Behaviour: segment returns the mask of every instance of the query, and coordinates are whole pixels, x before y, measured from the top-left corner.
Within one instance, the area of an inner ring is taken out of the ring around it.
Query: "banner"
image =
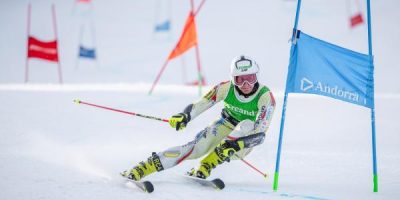
[[[195,46],[197,66],[197,71],[198,83],[202,82],[204,81],[203,76],[201,72],[201,68],[199,48],[198,46],[196,26],[195,21],[195,17],[206,0],[202,0],[202,1],[195,12],[193,0],[191,2],[191,10],[187,19],[182,33],[179,40],[176,45],[174,49],[172,50],[162,66],[157,76],[150,89],[149,94],[150,95],[154,89],[158,82],[162,74],[169,62],[171,60],[183,54],[189,49],[194,46]],[[203,84],[198,84],[199,88],[199,93],[201,96],[201,85]]]
[[[79,56],[82,57],[86,58],[95,59],[96,57],[96,53],[95,49],[90,49],[83,46],[80,46],[79,49]]]
[[[361,13],[358,13],[350,17],[350,25],[352,28],[358,26],[356,25],[360,25],[364,23],[363,17]]]
[[[46,42],[41,41],[31,36],[28,39],[28,58],[38,58],[50,61],[57,62],[58,62],[57,40]]]
[[[91,0],[78,0],[75,2],[80,3],[91,3]]]
[[[297,29],[300,14],[301,0],[298,0],[291,42],[290,58],[286,83],[286,87],[282,109],[280,129],[277,151],[273,188],[274,192],[278,189],[280,162],[281,153],[284,130],[286,115],[287,100],[290,93],[304,93],[322,95],[354,104],[369,108],[371,112],[372,152],[373,174],[373,191],[378,193],[378,176],[376,146],[375,106],[374,99],[374,69],[372,47],[371,24],[371,17],[370,0],[367,0],[367,15],[368,41],[368,55],[363,54],[331,44],[303,33]]]
[[[286,89],[288,93],[305,93],[321,95],[337,99],[370,108],[373,108],[373,62],[372,57],[337,46],[318,39],[298,31],[296,42],[292,47],[289,68],[287,84]]]
[[[197,37],[195,21],[195,17],[192,11],[190,13],[185,24],[185,26],[179,41],[174,49],[170,54],[168,58],[170,60],[182,54],[189,49],[197,44]]]
[[[164,22],[156,25],[155,27],[155,31],[158,32],[166,32],[170,30],[170,26],[171,24],[169,20],[168,20]]]

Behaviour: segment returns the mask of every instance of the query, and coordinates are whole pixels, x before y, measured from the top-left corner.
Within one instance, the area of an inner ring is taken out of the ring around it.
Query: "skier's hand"
[[[216,147],[216,151],[218,155],[222,160],[230,162],[230,157],[231,157],[237,152],[243,149],[244,147],[244,141],[240,140],[226,140]]]
[[[184,113],[181,113],[174,115],[169,119],[169,123],[171,127],[176,129],[177,131],[179,130],[183,130],[186,126],[189,121],[189,119],[188,114]]]

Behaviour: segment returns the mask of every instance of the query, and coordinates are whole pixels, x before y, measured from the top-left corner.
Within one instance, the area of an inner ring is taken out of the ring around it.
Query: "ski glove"
[[[185,113],[180,113],[175,115],[174,115],[169,119],[169,123],[171,127],[176,129],[177,131],[182,130],[185,128],[188,123],[190,119],[190,117]]]
[[[230,157],[231,157],[237,152],[243,149],[244,147],[244,141],[240,140],[226,140],[216,147],[215,151],[220,158],[224,161],[230,161]]]

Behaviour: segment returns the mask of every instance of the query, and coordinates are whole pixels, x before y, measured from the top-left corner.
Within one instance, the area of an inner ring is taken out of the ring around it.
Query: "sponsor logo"
[[[154,162],[153,163],[157,171],[161,171],[164,170],[163,166],[158,155],[154,152],[153,152],[151,157],[148,160],[149,164],[150,162]]]
[[[237,66],[237,69],[241,71],[241,72],[245,72],[246,71],[253,66]]]
[[[237,107],[229,104],[226,104],[226,107],[230,110],[234,112],[249,116],[256,116],[257,112],[256,114],[256,111],[249,111],[242,108]]]
[[[266,114],[266,106],[262,106],[261,110],[261,114],[259,115],[259,119],[261,119],[265,118]]]
[[[236,62],[236,69],[242,71],[240,72],[244,72],[246,71],[250,68],[252,67],[251,61],[247,60],[239,60],[241,61]]]
[[[356,92],[347,91],[347,90],[343,88],[339,88],[339,86],[331,86],[320,81],[314,82],[304,77],[304,78],[301,79],[300,89],[304,92],[306,92],[310,90],[313,90],[324,95],[333,96],[337,97],[341,99],[346,99],[350,101],[359,102],[360,98],[360,95]]]
[[[306,91],[312,88],[313,88],[314,85],[313,82],[312,82],[309,80],[305,78],[304,77],[301,81],[301,90],[305,92]]]
[[[275,108],[275,105],[269,105],[267,109],[266,118],[267,121],[270,121]]]
[[[267,109],[266,111],[266,106],[262,106],[261,111],[260,109],[260,114],[257,119],[254,126],[255,128],[259,126],[260,124],[264,119],[266,115]]]

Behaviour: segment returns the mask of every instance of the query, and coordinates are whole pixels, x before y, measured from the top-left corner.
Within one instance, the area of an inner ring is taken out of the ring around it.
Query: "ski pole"
[[[137,113],[131,112],[126,111],[108,107],[94,104],[82,101],[78,99],[75,99],[74,102],[78,104],[81,104],[99,108],[113,111],[131,115],[146,118],[161,121],[165,122],[169,122],[169,120],[151,116],[149,116]],[[267,174],[262,172],[250,163],[239,156],[235,154],[236,157],[238,158],[248,166],[254,170],[259,173],[265,178],[267,178],[268,175]]]
[[[241,160],[241,161],[254,170],[260,174],[265,178],[269,177],[268,176],[267,173],[263,173],[262,171],[258,169],[250,163],[242,158],[236,154],[234,155]]]
[[[90,103],[82,101],[78,99],[75,99],[74,102],[78,104],[82,104],[90,106],[99,108],[113,111],[122,113],[131,115],[145,118],[150,119],[166,122],[169,122],[169,120],[167,119],[158,118],[158,117],[149,116],[137,113],[131,112],[126,111],[112,108],[103,106]]]

